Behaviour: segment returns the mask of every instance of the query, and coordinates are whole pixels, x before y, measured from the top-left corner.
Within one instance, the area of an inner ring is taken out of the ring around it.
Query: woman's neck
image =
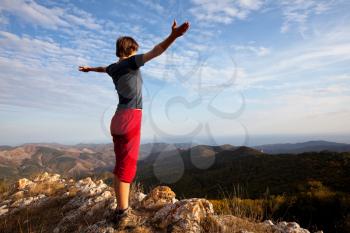
[[[137,53],[133,53],[128,56],[126,57],[120,57],[119,60],[120,61],[128,58],[136,54]]]

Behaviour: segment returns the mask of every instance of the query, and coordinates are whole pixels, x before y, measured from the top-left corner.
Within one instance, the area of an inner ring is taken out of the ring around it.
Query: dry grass
[[[273,232],[273,229],[269,226],[261,223],[264,217],[264,199],[251,200],[253,199],[244,199],[245,192],[242,188],[236,187],[234,193],[222,192],[223,199],[217,200],[209,200],[213,205],[215,213],[219,216],[210,216],[205,220],[203,225],[204,229],[208,232],[230,232],[237,233],[243,230],[254,232],[261,233]],[[224,229],[221,225],[225,225]]]
[[[209,215],[203,223],[202,224],[203,229],[204,227],[205,232],[230,233],[239,233],[243,231],[247,231],[257,233],[270,233],[274,232],[272,228],[269,226],[264,224],[252,222],[248,219],[240,218],[230,215],[222,215],[218,217],[216,216]],[[221,227],[224,225],[226,227]],[[217,219],[219,218],[220,220]],[[221,224],[218,223],[220,222]]]
[[[141,227],[137,227],[129,230],[117,230],[113,232],[115,233],[154,233],[158,232],[156,231],[152,228],[143,226],[139,226]]]
[[[0,180],[0,199],[4,199],[4,197],[6,197],[11,190],[11,188],[12,184],[9,182],[5,180]]]
[[[61,209],[61,207],[69,201],[74,195],[74,187],[68,197],[62,197],[62,194],[68,190],[64,183],[56,182],[48,183],[44,181],[36,183],[21,195],[20,194],[13,196],[12,200],[15,201],[27,196],[35,196],[39,194],[44,194],[47,196],[51,196],[50,201],[45,202],[39,207],[33,207],[29,206],[9,215],[4,216],[0,218],[0,233],[11,233],[15,232],[26,233],[53,232],[53,230],[59,221],[65,216]],[[12,194],[19,191],[14,186],[8,194]]]
[[[60,210],[63,205],[67,203],[71,199],[68,197],[64,198],[52,198],[50,202],[45,203],[44,205],[39,208],[26,208],[19,211],[10,215],[4,217],[0,219],[0,228],[2,233],[12,233],[16,232],[23,233],[36,233],[53,232],[53,230],[57,224],[62,218],[65,214]]]
[[[140,192],[144,193],[144,186],[139,182],[134,182],[131,184],[130,191],[130,196],[136,194],[134,193]]]
[[[237,217],[250,219],[250,221],[259,222],[263,220],[264,210],[263,206],[263,202],[262,200],[258,200],[242,199],[235,197],[231,198],[225,198],[221,200],[211,200],[209,201],[213,204],[215,213],[219,214],[220,215],[233,215]]]
[[[262,222],[264,215],[264,200],[260,199],[255,200],[249,199],[244,199],[243,197],[245,193],[243,189],[238,186],[238,187],[234,189],[234,193],[230,193],[222,191],[222,195],[224,198],[217,200],[209,200],[213,205],[215,213],[222,215],[232,215],[241,218],[245,218],[255,222]]]

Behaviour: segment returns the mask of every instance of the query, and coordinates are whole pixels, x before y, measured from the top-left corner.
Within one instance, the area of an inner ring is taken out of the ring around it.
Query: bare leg
[[[117,199],[117,209],[124,209],[128,207],[129,205],[129,197],[130,183],[125,183],[127,182],[120,181],[116,174],[115,176],[114,174],[114,186],[115,192]]]

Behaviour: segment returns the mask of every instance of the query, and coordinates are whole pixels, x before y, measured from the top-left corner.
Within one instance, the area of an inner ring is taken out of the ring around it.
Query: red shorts
[[[110,130],[112,137],[113,137],[114,149],[116,161],[113,173],[118,176],[119,180],[127,183],[131,183],[134,179],[136,173],[138,156],[139,152],[140,144],[141,122],[142,116],[142,109],[133,109],[129,108],[127,109],[120,109],[116,111],[111,121]]]

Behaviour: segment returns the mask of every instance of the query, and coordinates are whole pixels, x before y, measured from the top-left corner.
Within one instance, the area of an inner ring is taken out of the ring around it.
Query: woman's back
[[[118,109],[133,108],[142,109],[142,86],[143,82],[141,72],[139,68],[144,65],[142,58],[143,54],[138,54],[121,60],[106,67],[106,71],[112,78],[116,89],[118,94],[119,100]]]

